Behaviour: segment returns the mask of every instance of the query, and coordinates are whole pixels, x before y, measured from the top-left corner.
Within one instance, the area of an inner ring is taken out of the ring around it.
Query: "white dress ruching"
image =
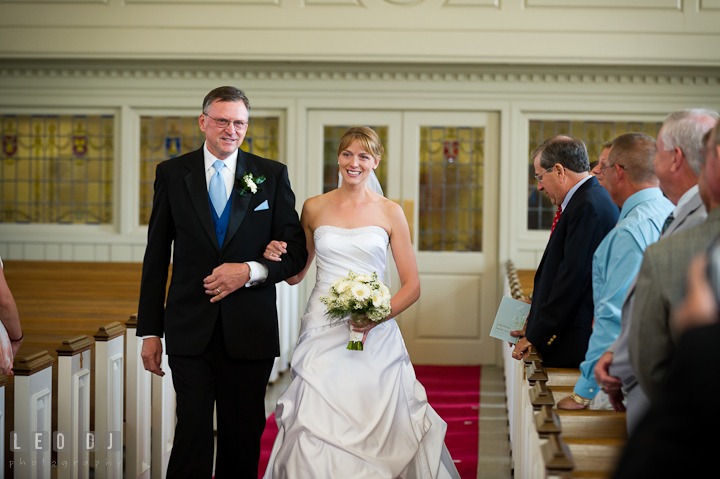
[[[299,339],[291,361],[292,383],[278,400],[275,415],[279,430],[264,479],[335,479],[400,478],[445,479],[459,476],[444,442],[447,425],[428,403],[424,387],[417,380],[396,320],[391,319],[377,326],[369,332],[363,351],[347,351],[349,332],[347,321],[330,325],[319,297],[327,295],[331,282],[351,271],[360,274],[376,273],[383,279],[389,238],[384,228],[373,226],[351,229],[321,226],[314,233],[317,267],[317,279],[301,323]]]

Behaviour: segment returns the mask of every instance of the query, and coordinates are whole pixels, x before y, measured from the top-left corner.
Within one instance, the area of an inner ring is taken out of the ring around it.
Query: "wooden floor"
[[[17,305],[24,334],[24,341],[15,360],[44,350],[56,360],[53,366],[53,431],[57,430],[57,349],[63,342],[83,334],[91,337],[99,328],[115,321],[123,323],[128,320],[129,316],[137,311],[142,265],[138,263],[94,263],[60,262],[4,261],[4,274]],[[5,438],[14,428],[13,402],[14,388],[13,377],[9,377],[6,386],[6,409]],[[91,405],[91,430],[94,429],[94,413]],[[94,346],[91,351],[91,364],[94,369]],[[91,381],[91,398],[94,398],[94,381]],[[11,471],[6,469],[5,477],[13,477]]]

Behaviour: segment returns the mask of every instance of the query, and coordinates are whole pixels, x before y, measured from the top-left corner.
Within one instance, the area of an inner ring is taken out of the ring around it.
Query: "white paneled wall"
[[[333,61],[463,63],[718,65],[717,52],[720,46],[718,0],[301,0],[0,0],[0,56],[7,58],[201,59],[208,60]],[[343,29],[352,20],[352,30]]]
[[[55,243],[6,242],[0,239],[0,257],[7,259],[38,261],[71,261],[94,262],[142,262],[145,251],[145,244],[109,244],[100,242],[88,244],[84,243],[76,244],[71,242],[63,244]],[[57,239],[52,237],[52,228],[48,226],[47,231],[49,240]],[[0,232],[4,226],[0,225]]]

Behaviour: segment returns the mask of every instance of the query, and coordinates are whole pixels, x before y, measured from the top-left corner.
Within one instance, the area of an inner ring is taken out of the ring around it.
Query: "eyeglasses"
[[[536,180],[539,184],[542,183],[542,178],[544,174],[545,174],[554,168],[554,165],[548,168],[543,172],[534,176]]]
[[[624,170],[627,170],[627,167],[621,164],[616,163],[611,165],[602,166],[599,168],[600,170],[601,171],[607,168],[610,168],[616,166],[616,165],[620,167]]]
[[[232,123],[234,129],[240,131],[245,129],[249,126],[247,121],[237,120],[232,122],[226,119],[217,119],[203,112],[203,114],[214,121],[217,127],[223,129],[228,127]]]

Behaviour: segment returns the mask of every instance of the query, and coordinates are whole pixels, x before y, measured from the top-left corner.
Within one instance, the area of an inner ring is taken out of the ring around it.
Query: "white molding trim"
[[[116,67],[96,65],[89,61],[87,65],[65,66],[61,64],[44,66],[31,63],[0,67],[0,79],[34,79],[145,80],[164,81],[185,80],[220,81],[224,80],[290,82],[305,81],[322,82],[326,81],[341,82],[361,81],[366,82],[444,82],[448,83],[529,84],[634,85],[720,86],[720,68],[683,68],[648,70],[611,68],[618,73],[607,73],[608,68],[537,67],[531,66],[511,68],[507,67],[438,65],[396,66],[392,69],[376,65],[352,65],[344,64],[317,66],[309,65],[267,66],[252,64],[233,63],[216,67],[211,67],[192,64],[174,67],[159,68],[152,64],[140,64]]]

